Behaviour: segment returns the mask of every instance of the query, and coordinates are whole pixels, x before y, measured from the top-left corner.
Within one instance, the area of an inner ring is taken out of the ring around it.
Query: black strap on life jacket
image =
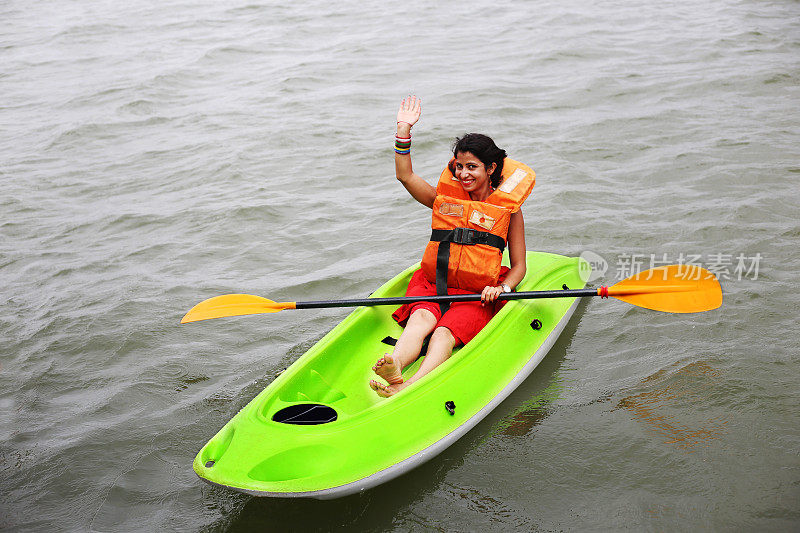
[[[450,242],[465,245],[473,245],[482,244],[498,248],[502,252],[505,248],[506,242],[503,238],[491,233],[462,227],[458,227],[451,230],[432,229],[430,241],[439,242],[436,263],[436,289],[437,295],[447,295],[447,280],[450,252]],[[449,303],[443,302],[439,304],[442,315],[449,309]]]

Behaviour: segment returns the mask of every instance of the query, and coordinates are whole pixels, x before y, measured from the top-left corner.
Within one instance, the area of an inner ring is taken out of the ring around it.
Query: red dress
[[[458,344],[466,344],[477,334],[502,307],[507,302],[499,301],[491,304],[481,305],[481,302],[453,302],[443,317],[439,303],[421,301],[408,304],[404,304],[391,315],[401,326],[405,326],[410,315],[418,309],[425,309],[433,313],[437,320],[436,327],[445,327],[449,329],[456,339]],[[406,292],[406,296],[432,296],[437,294],[435,284],[429,282],[421,270],[417,270],[412,276]],[[471,291],[452,288],[448,288],[448,294],[471,294]],[[502,266],[498,283],[502,283],[510,268]]]

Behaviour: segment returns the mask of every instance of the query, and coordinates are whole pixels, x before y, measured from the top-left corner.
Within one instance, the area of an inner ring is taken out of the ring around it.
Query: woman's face
[[[455,176],[460,182],[464,190],[468,193],[488,193],[490,190],[490,175],[496,167],[495,163],[490,164],[488,170],[484,165],[477,157],[470,152],[458,152],[455,159]]]

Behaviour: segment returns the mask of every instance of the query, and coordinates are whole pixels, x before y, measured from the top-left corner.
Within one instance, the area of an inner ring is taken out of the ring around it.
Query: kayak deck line
[[[476,337],[435,370],[390,399],[377,396],[368,385],[374,360],[388,348],[382,341],[387,336],[397,338],[403,329],[390,318],[390,307],[361,307],[355,310],[252,400],[200,450],[193,465],[196,473],[207,482],[257,496],[334,498],[366,490],[396,477],[436,456],[476,425],[501,402],[532,372],[559,336],[579,302],[576,298],[563,298],[566,289],[554,290],[562,298],[542,300],[521,300],[505,306]],[[582,260],[538,252],[528,252],[528,274],[519,287],[532,290],[566,286],[583,287],[579,273]],[[274,420],[277,413],[294,406],[299,414],[312,411],[314,405],[330,409],[336,416],[320,409],[320,419],[304,426]],[[374,294],[375,298],[402,294],[416,264],[380,287]],[[404,371],[406,377],[415,371],[419,360]],[[456,404],[452,415],[444,406],[448,401]],[[532,320],[539,322],[539,330],[531,325]]]

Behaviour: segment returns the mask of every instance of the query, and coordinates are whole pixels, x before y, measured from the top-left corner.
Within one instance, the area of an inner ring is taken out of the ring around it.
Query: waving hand
[[[421,100],[415,96],[410,96],[403,99],[397,114],[397,123],[404,123],[409,125],[409,127],[414,125],[419,120],[422,108]]]

